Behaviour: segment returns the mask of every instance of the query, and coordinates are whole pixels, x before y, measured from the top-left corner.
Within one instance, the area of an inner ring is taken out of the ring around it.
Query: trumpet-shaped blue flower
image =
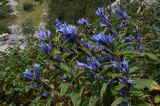
[[[127,93],[125,89],[123,87],[122,89],[121,87],[120,92],[123,96],[127,96]]]
[[[31,71],[27,69],[26,69],[24,73],[24,76],[29,79],[32,80],[33,79],[33,75]]]
[[[94,49],[93,48],[92,44],[89,42],[84,42],[83,45],[84,46],[90,50]]]
[[[62,25],[60,21],[58,20],[60,19],[57,19],[55,20],[56,28],[59,30]]]
[[[122,69],[121,65],[115,60],[114,61],[113,66],[116,70],[121,71]]]
[[[100,26],[105,27],[111,27],[112,25],[111,21],[105,14],[105,9],[103,7],[99,7],[96,11],[96,15],[97,15],[106,22],[105,23],[101,23],[100,21]]]
[[[142,36],[141,34],[138,34],[136,40],[136,41],[140,43]]]
[[[84,63],[77,62],[77,66],[87,68],[95,71],[98,72],[98,65],[100,64],[99,61],[95,60],[94,61],[91,57],[87,57],[87,63],[88,64]]]
[[[118,6],[115,10],[118,12],[118,17],[119,17],[125,20],[128,19],[128,16],[126,12],[121,10]]]
[[[39,80],[40,78],[39,65],[40,64],[35,63],[34,66],[34,74],[36,79]]]
[[[46,99],[49,95],[50,94],[46,91],[44,92],[42,92],[41,96],[44,97],[46,97]]]
[[[126,37],[126,40],[130,41],[128,42],[133,42],[133,40],[131,36],[130,35]]]
[[[85,25],[85,26],[89,27],[89,23],[87,19],[83,18],[80,19],[76,22],[81,25]]]
[[[113,37],[111,35],[107,36],[102,32],[98,33],[100,34],[95,35],[94,34],[92,38],[94,38],[92,39],[98,42],[99,44],[108,45],[112,43],[113,39]]]
[[[52,43],[47,44],[43,42],[42,41],[40,47],[42,52],[46,54],[50,53],[52,50],[54,44]]]
[[[46,32],[45,30],[40,30],[39,32],[38,30],[39,38],[41,41],[44,41],[48,39],[51,38],[51,32],[49,31]]]
[[[70,39],[78,40],[79,38],[77,35],[77,28],[71,25],[64,24],[60,27],[59,31],[63,33],[64,37],[63,35],[63,40],[66,40],[72,38]]]
[[[105,15],[105,9],[106,8],[100,7],[96,10],[96,15],[98,15],[100,17],[104,17]]]
[[[139,53],[141,53],[143,48],[143,44],[141,42],[138,48]]]
[[[127,74],[129,72],[129,68],[128,61],[125,61],[125,59],[122,63],[123,67],[123,69]]]

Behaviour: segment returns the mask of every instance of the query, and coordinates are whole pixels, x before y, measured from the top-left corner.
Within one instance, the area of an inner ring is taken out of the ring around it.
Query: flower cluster
[[[32,85],[32,88],[35,89],[40,87],[40,73],[39,64],[35,63],[34,66],[34,72],[33,73],[28,69],[26,69],[24,73],[24,77],[25,77],[30,80],[34,82]],[[43,92],[42,92],[41,96],[44,97],[48,97],[49,95],[47,91]]]

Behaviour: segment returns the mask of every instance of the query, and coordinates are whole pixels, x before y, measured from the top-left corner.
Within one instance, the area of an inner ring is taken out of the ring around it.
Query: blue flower
[[[42,41],[40,47],[42,52],[46,54],[50,53],[52,50],[52,48],[54,44],[52,43],[47,44],[43,42]]]
[[[130,35],[125,38],[125,39],[129,41],[129,42],[133,42],[133,40],[131,36]]]
[[[116,30],[118,32],[127,25],[126,24],[124,21],[122,21],[117,25]]]
[[[39,39],[42,41],[44,41],[50,38],[51,38],[51,32],[50,31],[46,32],[45,30],[42,30],[38,31],[39,35]]]
[[[112,43],[113,39],[113,37],[111,35],[107,36],[102,32],[98,33],[100,34],[93,35],[92,39],[93,37],[93,41],[94,40],[98,42],[99,44],[108,45]]]
[[[113,66],[116,70],[121,71],[122,69],[121,65],[115,60],[114,61]]]
[[[100,17],[104,17],[105,15],[105,9],[103,7],[99,7],[96,11],[96,15],[98,15]]]
[[[100,78],[101,81],[104,81],[105,79],[105,77],[101,75]]]
[[[32,80],[33,79],[33,75],[31,71],[27,69],[26,69],[24,73],[24,76],[29,79]]]
[[[138,35],[136,39],[136,41],[140,43],[142,36],[143,35],[139,34]]]
[[[105,56],[100,57],[99,61],[100,60],[102,60],[106,59],[106,58],[111,60],[114,61],[115,59],[112,55],[108,54],[103,55]]]
[[[107,16],[103,16],[102,18],[105,22],[106,23],[101,23],[100,21],[100,26],[105,27],[111,27],[112,25],[111,21]]]
[[[59,30],[62,25],[60,21],[58,20],[60,19],[57,19],[55,20],[56,28]]]
[[[75,40],[78,40],[79,38],[77,35],[77,28],[71,25],[63,24],[60,28],[59,30],[62,34],[63,32],[64,37],[63,35],[63,40],[66,40],[71,38]]]
[[[100,63],[98,62],[100,61],[94,60],[90,57],[87,57],[87,63],[88,64],[84,63],[77,62],[77,66],[90,69],[95,71],[98,72],[98,67]]]
[[[143,44],[141,42],[138,48],[139,53],[141,53],[143,48]]]
[[[83,18],[80,19],[76,22],[81,25],[87,25],[85,26],[89,27],[89,23],[87,19]]]
[[[42,92],[41,96],[46,97],[50,96],[48,95],[50,94],[46,91],[44,92]]]
[[[34,66],[34,74],[36,79],[39,80],[40,78],[39,65],[40,64],[35,63]]]
[[[133,88],[134,84],[134,81],[132,80],[127,80],[127,84],[129,88]]]
[[[92,44],[89,42],[84,42],[83,45],[84,46],[90,50],[94,49],[93,48]]]
[[[32,88],[38,88],[40,86],[36,83],[33,83],[32,86]]]
[[[105,14],[105,9],[103,7],[99,7],[96,11],[96,15],[97,15],[106,22],[105,23],[101,23],[100,21],[100,26],[105,27],[111,27],[112,25],[111,21]]]
[[[128,19],[128,16],[126,12],[121,10],[118,6],[115,10],[118,12],[118,17],[119,17],[125,20]]]
[[[120,92],[123,96],[127,96],[127,93],[125,89],[123,87],[122,89],[121,87]]]
[[[128,75],[129,69],[128,61],[123,60],[125,61],[122,62],[123,68],[123,69]]]

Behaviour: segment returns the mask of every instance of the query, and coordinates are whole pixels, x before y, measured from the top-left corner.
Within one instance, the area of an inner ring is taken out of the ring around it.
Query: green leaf
[[[83,92],[84,88],[83,86],[79,91],[76,91],[69,94],[70,97],[72,101],[73,105],[74,106],[80,106],[81,102],[81,96]]]
[[[157,84],[157,82],[153,81],[150,86],[150,89],[151,91],[154,90],[160,91],[160,85]]]
[[[151,83],[155,81],[154,80],[148,79],[137,79],[139,78],[135,79],[135,86],[133,86],[137,89],[144,89],[145,87],[150,88]]]
[[[96,106],[97,103],[99,99],[99,97],[95,95],[95,96],[90,97],[89,105],[87,106]]]
[[[61,89],[60,96],[61,96],[65,95],[68,90],[70,84],[68,83],[61,83],[60,87]]]
[[[151,59],[153,60],[160,61],[159,58],[156,57],[156,55],[149,53],[143,53],[140,55],[145,57],[146,56]]]
[[[100,94],[100,100],[102,101],[103,100],[103,96],[106,91],[107,85],[106,83],[103,83]]]
[[[116,101],[112,101],[114,102],[110,105],[112,106],[116,106],[120,104],[120,102],[121,104],[123,100],[124,102],[124,98],[120,97],[116,99],[114,100]]]
[[[154,97],[155,103],[160,103],[160,95],[158,95]]]

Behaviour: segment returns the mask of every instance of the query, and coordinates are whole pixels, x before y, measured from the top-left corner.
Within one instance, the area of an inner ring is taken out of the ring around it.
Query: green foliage
[[[26,48],[24,50],[20,50],[20,48],[18,47],[11,48],[5,52],[8,52],[6,53],[1,52],[0,55],[0,75],[1,73],[0,80],[0,85],[1,83],[0,92],[0,104],[6,105],[13,104],[18,105],[27,103],[27,101],[31,101],[33,98],[33,94],[32,96],[30,92],[34,92],[31,89],[31,84],[26,81],[23,76],[23,73],[26,67],[28,67],[34,63],[40,60],[42,64],[44,60],[44,58],[43,56],[39,54],[39,48],[37,45],[35,38],[29,38],[32,39],[31,43],[28,43]]]
[[[66,21],[70,23],[74,23],[80,18],[84,17],[88,17],[88,20],[89,18],[91,23],[92,21],[96,19],[95,14],[93,11],[95,11],[97,7],[101,7],[102,6],[106,7],[114,1],[110,0],[66,0],[68,1],[64,0],[50,0],[48,1],[49,7],[49,19],[50,21],[48,22],[48,26],[50,30],[52,30],[54,26],[53,25],[54,22],[56,18],[58,18],[63,21]]]
[[[14,17],[14,16],[11,15],[11,11],[12,12],[9,6],[7,6],[8,1],[7,0],[3,0],[1,1],[2,5],[0,5],[0,34],[5,33],[10,33],[10,30],[8,28],[9,24],[13,21]]]

